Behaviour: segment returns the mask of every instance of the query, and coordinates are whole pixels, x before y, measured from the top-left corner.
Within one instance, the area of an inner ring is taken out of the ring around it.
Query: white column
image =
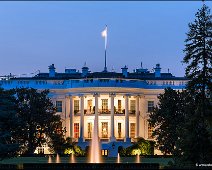
[[[70,125],[71,125],[70,121],[68,121],[70,117],[71,120],[70,113],[70,97],[71,96],[67,95],[65,97],[65,123],[66,131],[67,131],[65,136],[68,137],[70,137]]]
[[[70,96],[70,137],[72,140],[74,136],[73,135],[73,126],[74,120],[73,122],[74,116],[73,103],[73,96]]]
[[[84,142],[84,96],[82,95],[80,95],[80,110],[81,114],[80,119],[80,135],[79,142]]]
[[[116,140],[114,134],[114,129],[115,131],[114,126],[114,100],[115,94],[113,93],[110,94],[111,102],[111,134],[110,132],[111,136],[110,134],[110,140],[111,142]]]
[[[131,142],[131,139],[129,137],[129,95],[126,95],[125,98],[125,141],[127,142]]]
[[[98,93],[94,93],[95,101],[95,119],[97,119],[97,125],[99,128],[98,121],[98,100],[99,94]],[[99,137],[99,131],[97,127],[97,133]]]
[[[139,98],[141,97],[137,96],[136,97],[136,133],[135,138],[138,138],[139,136]]]
[[[145,97],[144,95],[141,95],[140,100],[141,107],[139,108],[141,109],[140,114],[141,120],[140,125],[139,129],[140,127],[141,133],[140,131],[140,136],[146,139],[145,137],[146,131],[145,133],[146,129],[145,124],[146,116],[147,108],[146,104]]]

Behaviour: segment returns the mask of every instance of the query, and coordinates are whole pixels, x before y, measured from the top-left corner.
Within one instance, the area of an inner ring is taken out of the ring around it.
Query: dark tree
[[[183,60],[184,63],[187,64],[186,71],[186,75],[190,80],[188,84],[188,88],[195,91],[200,92],[201,92],[202,98],[203,99],[205,99],[205,92],[207,89],[212,90],[212,81],[211,83],[212,75],[212,15],[210,14],[210,10],[206,5],[202,5],[204,6],[196,13],[196,18],[194,22],[195,23],[189,23],[189,31],[187,34],[187,39],[184,41],[186,42],[184,52],[185,52],[185,56]]]
[[[187,37],[185,47],[185,56],[183,62],[187,64],[186,71],[186,75],[189,79],[189,81],[186,88],[188,93],[194,98],[190,101],[190,105],[191,106],[187,105],[185,113],[186,117],[185,125],[182,130],[180,141],[178,147],[182,150],[181,154],[182,158],[180,162],[187,162],[195,165],[195,163],[206,163],[210,162],[212,157],[211,152],[212,145],[211,130],[210,122],[212,114],[212,109],[210,100],[207,94],[211,94],[212,88],[212,23],[212,17],[209,8],[204,4],[201,9],[200,8],[196,14],[196,18],[194,22],[189,24],[189,32],[187,33]]]
[[[17,108],[18,118],[21,122],[22,126],[18,130],[19,136],[15,139],[18,140],[22,147],[22,153],[28,155],[34,154],[36,147],[40,146],[45,143],[49,143],[49,141],[53,141],[54,134],[58,134],[57,138],[62,138],[63,136],[61,132],[61,120],[59,115],[56,115],[56,109],[48,96],[49,91],[46,90],[39,92],[35,89],[31,88],[30,89],[26,88],[20,88],[16,90]]]
[[[52,152],[59,153],[57,154],[63,155],[64,153],[65,148],[67,141],[65,138],[65,136],[66,128],[64,128],[62,127],[62,123],[60,124],[58,124],[56,129],[58,129],[49,135],[48,143],[47,141],[50,151]]]
[[[176,150],[176,142],[178,139],[179,135],[177,129],[181,126],[184,121],[184,116],[183,112],[184,112],[183,108],[184,102],[184,92],[182,92],[176,91],[170,88],[166,88],[164,94],[160,94],[158,97],[159,101],[158,106],[150,113],[148,122],[154,127],[153,134],[153,135],[156,139],[156,146],[158,146],[161,151],[166,155],[167,154],[175,154]]]
[[[15,99],[12,94],[11,91],[4,91],[1,87],[0,89],[0,159],[8,158],[12,157],[16,155],[19,149],[19,144],[15,141],[13,137],[16,135],[16,127],[20,125],[19,124],[17,120],[15,104]]]

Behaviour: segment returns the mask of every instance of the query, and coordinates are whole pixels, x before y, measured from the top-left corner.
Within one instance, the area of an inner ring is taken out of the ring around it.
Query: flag
[[[103,32],[102,30],[102,37],[105,37],[106,39],[107,35],[107,25],[105,29],[104,30]]]
[[[106,27],[102,32],[101,34],[103,35],[101,36],[105,38],[105,49],[106,51],[107,43],[107,24]]]

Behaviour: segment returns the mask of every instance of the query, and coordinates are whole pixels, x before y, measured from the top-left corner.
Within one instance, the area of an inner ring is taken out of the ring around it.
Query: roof
[[[11,78],[14,79],[24,79],[47,80],[63,80],[74,79],[93,78],[107,78],[105,79],[115,78],[120,79],[118,78],[125,79],[132,79],[149,80],[189,80],[185,77],[176,77],[174,76],[170,73],[161,73],[161,76],[159,77],[155,77],[155,73],[145,72],[139,72],[128,73],[128,75],[126,78],[122,73],[110,72],[97,72],[89,73],[85,76],[82,75],[82,73],[77,72],[75,73],[55,73],[55,77],[49,77],[49,73],[40,73],[36,75],[33,77],[27,77]]]

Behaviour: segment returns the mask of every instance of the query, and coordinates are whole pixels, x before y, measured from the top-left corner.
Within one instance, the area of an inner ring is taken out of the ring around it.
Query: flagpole
[[[104,71],[107,72],[106,61],[106,48],[105,50],[105,64]]]
[[[106,52],[107,48],[107,24],[106,26],[106,30],[105,43],[105,67],[104,71],[107,72],[107,67],[106,63],[107,51]]]
[[[107,62],[106,64],[107,57],[106,59],[107,55],[107,50],[106,52],[107,48],[107,24],[106,27],[104,31],[102,33],[103,38],[104,36],[105,42],[105,59],[104,72],[107,72]]]

